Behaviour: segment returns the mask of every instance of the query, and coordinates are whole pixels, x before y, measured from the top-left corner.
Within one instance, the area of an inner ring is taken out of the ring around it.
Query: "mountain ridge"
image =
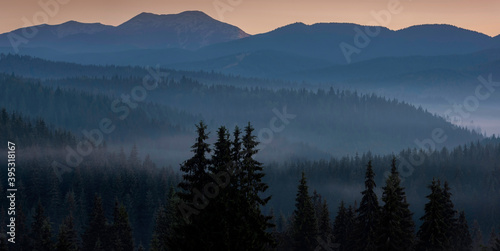
[[[201,11],[188,11],[175,14],[169,14],[161,15],[144,12],[137,15],[117,26],[112,26],[96,23],[91,24],[71,21],[56,25],[40,25],[18,29],[0,35],[0,47],[7,47],[11,46],[12,37],[24,39],[27,43],[19,43],[19,48],[29,48],[44,47],[60,50],[65,53],[109,51],[114,50],[172,48],[180,48],[192,50],[215,43],[219,43],[250,36],[245,32],[237,27],[214,19]],[[54,30],[74,29],[65,36],[58,36]],[[94,32],[87,32],[80,27],[102,27]],[[36,34],[32,36],[26,35],[26,29],[31,30],[36,29]]]
[[[36,56],[44,55],[46,59],[67,61],[89,64],[148,65],[160,63],[167,64],[175,68],[175,64],[184,64],[203,62],[250,53],[273,52],[261,58],[272,58],[272,54],[280,54],[282,59],[308,59],[336,64],[349,64],[382,57],[395,57],[457,55],[467,54],[494,48],[500,48],[500,36],[491,37],[482,33],[461,28],[453,25],[433,24],[417,25],[398,30],[394,30],[379,26],[366,26],[350,23],[318,23],[309,25],[299,22],[283,26],[266,33],[250,35],[233,25],[221,22],[200,11],[186,11],[176,14],[164,14],[160,15],[147,12],[143,12],[117,26],[105,26],[99,23],[85,24],[73,21],[53,26],[44,25],[38,26],[38,35],[19,47],[21,54]],[[13,33],[0,34],[0,52],[6,53],[13,52],[8,36]],[[285,63],[295,70],[306,70],[292,65],[312,65],[299,62],[288,62],[280,62]],[[356,52],[347,55],[345,50],[347,45]],[[247,65],[254,70],[261,65]],[[366,44],[359,44],[363,39],[367,40]],[[13,31],[19,36],[22,30]],[[53,51],[52,55],[46,51]],[[202,68],[198,70],[211,70]]]

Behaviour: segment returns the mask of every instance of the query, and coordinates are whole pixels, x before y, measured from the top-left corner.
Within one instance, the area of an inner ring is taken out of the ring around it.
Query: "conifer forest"
[[[500,251],[500,36],[499,1],[418,1],[386,0],[357,1],[169,0],[162,1],[24,0],[3,2],[0,13],[0,251]]]

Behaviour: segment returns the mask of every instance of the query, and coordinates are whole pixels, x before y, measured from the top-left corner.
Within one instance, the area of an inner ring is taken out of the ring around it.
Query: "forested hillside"
[[[26,116],[44,118],[48,123],[71,130],[76,133],[80,133],[84,129],[89,130],[98,126],[101,119],[108,118],[116,123],[116,131],[110,135],[111,139],[119,139],[150,136],[154,137],[159,135],[154,133],[170,134],[181,133],[187,124],[196,122],[199,118],[162,105],[147,103],[131,107],[126,106],[121,100],[102,94],[95,94],[88,92],[47,87],[41,85],[39,80],[21,78],[9,75],[0,75],[0,87],[2,91],[0,105],[4,107],[9,111],[15,111]]]
[[[97,1],[41,0],[37,1],[11,1],[1,8],[0,39],[0,170],[0,251],[500,251],[500,36],[496,25],[500,18],[492,1],[466,1],[445,5],[431,1],[408,3],[376,1],[295,1],[286,3],[230,0],[198,1]],[[454,21],[458,24],[428,24],[430,20]]]
[[[221,126],[215,134],[204,125],[199,123],[197,136],[192,147],[192,155],[181,167],[182,178],[171,168],[157,167],[147,155],[144,159],[138,157],[142,149],[134,147],[129,151],[110,151],[104,146],[87,157],[78,167],[60,173],[50,164],[57,156],[47,152],[37,155],[25,150],[38,145],[29,138],[16,138],[18,161],[16,175],[18,182],[17,231],[20,244],[11,250],[24,250],[78,247],[84,250],[95,250],[96,245],[105,249],[139,247],[154,250],[171,247],[175,250],[195,250],[198,245],[213,245],[213,250],[227,245],[252,250],[257,246],[265,248],[312,250],[321,245],[332,245],[345,250],[362,250],[355,246],[355,239],[368,237],[347,234],[357,227],[366,207],[361,194],[365,171],[372,191],[370,195],[383,199],[377,202],[381,208],[369,209],[390,215],[393,209],[383,206],[391,201],[408,210],[405,220],[409,225],[406,245],[424,245],[425,234],[455,227],[462,229],[460,233],[446,233],[442,240],[469,236],[471,240],[458,243],[428,242],[440,248],[449,245],[475,246],[490,245],[489,230],[498,228],[496,210],[500,200],[498,192],[500,157],[500,146],[498,138],[452,149],[428,153],[411,150],[401,152],[396,161],[391,155],[379,156],[369,153],[358,156],[312,162],[296,160],[279,164],[262,164],[254,159],[258,145],[253,128],[249,125],[242,129],[228,130]],[[430,184],[438,204],[442,195],[453,201],[446,206],[450,212],[440,229],[424,230],[429,216],[418,218],[434,212],[423,205],[429,201],[424,198],[432,192],[426,187]],[[16,130],[20,135],[41,134],[29,127],[29,120],[2,111],[1,128],[23,125]],[[399,165],[409,158],[416,153],[425,159],[410,175]],[[71,134],[46,128],[44,120],[37,120],[37,127],[47,135],[65,135],[66,143],[71,144]],[[191,204],[197,189],[208,196],[205,206]],[[391,182],[396,181],[401,192],[400,197],[391,197]],[[256,218],[251,221],[234,221],[241,214]],[[227,243],[216,236],[232,233]],[[376,236],[383,236],[386,230],[380,229]],[[199,242],[189,238],[196,232]],[[367,163],[372,167],[370,176],[366,168]],[[217,138],[214,144],[207,143],[210,138]],[[7,178],[2,171],[0,178],[3,182]],[[1,138],[13,137],[2,132]],[[448,183],[436,183],[437,178]],[[247,233],[262,233],[253,237]],[[404,238],[396,233],[392,238]],[[377,245],[387,245],[376,240]],[[295,207],[294,196],[297,190]],[[250,216],[245,210],[253,212]],[[308,225],[312,228],[303,230]]]
[[[140,101],[134,101],[131,90],[143,84],[140,78],[118,78],[104,79],[83,77],[70,79],[38,81],[3,74],[0,79],[0,86],[4,91],[0,103],[10,111],[15,111],[31,116],[44,117],[49,123],[70,129],[79,134],[83,130],[89,130],[96,127],[101,119],[110,118],[116,126],[116,130],[109,136],[109,142],[118,140],[129,143],[137,138],[154,138],[159,136],[179,134],[199,119],[203,118],[210,125],[214,125],[216,121],[229,126],[244,124],[248,120],[253,121],[260,141],[265,141],[270,150],[286,145],[290,147],[282,148],[280,159],[292,156],[304,151],[317,152],[316,156],[341,156],[349,153],[371,151],[375,153],[389,153],[407,147],[425,147],[416,143],[432,137],[434,129],[443,130],[447,140],[439,143],[437,147],[447,146],[451,147],[482,138],[480,134],[461,128],[457,128],[439,117],[405,103],[376,96],[335,89],[314,91],[289,89],[272,90],[261,88],[241,88],[216,85],[208,86],[187,78],[183,78],[179,80],[167,79],[158,83],[158,87],[142,95]],[[265,159],[274,159],[264,151]],[[123,95],[129,98],[133,104],[128,104]],[[77,87],[80,91],[73,90]]]

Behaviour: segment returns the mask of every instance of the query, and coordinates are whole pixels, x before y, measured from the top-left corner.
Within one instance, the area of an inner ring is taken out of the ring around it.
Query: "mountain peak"
[[[207,17],[211,18],[210,16],[205,13],[201,11],[195,10],[188,10],[190,11],[185,11],[178,14],[179,15],[187,15],[203,17]]]
[[[142,48],[173,48],[196,49],[210,44],[229,41],[250,36],[235,26],[221,22],[212,18],[203,12],[199,11],[186,11],[176,14],[156,14],[143,12],[118,26],[111,32],[117,37],[131,41],[136,46]]]
[[[213,19],[205,13],[201,11],[185,11],[177,14],[158,14],[147,12],[143,12],[130,19],[130,20],[122,24],[122,25],[133,22],[154,22],[159,20],[164,21],[171,21],[174,19],[181,19],[185,18],[198,19],[200,18],[208,20],[208,19],[216,21]]]
[[[103,31],[112,27],[108,25],[104,25],[100,23],[84,23],[72,20],[71,20],[64,23],[56,25],[46,25],[47,29],[53,31],[51,32],[59,38],[63,38],[71,35],[82,34],[92,34]]]
[[[476,31],[463,28],[448,24],[422,24],[420,25],[416,25],[401,29],[396,31],[404,33],[409,32],[417,34],[421,34],[424,33],[429,36],[441,37],[441,36],[445,37],[454,36],[459,36],[467,33],[473,35],[485,37],[491,37],[487,35]]]

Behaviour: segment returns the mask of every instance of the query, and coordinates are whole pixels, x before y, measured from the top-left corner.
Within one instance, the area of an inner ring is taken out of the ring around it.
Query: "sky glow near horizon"
[[[364,25],[378,23],[371,13],[389,10],[389,5],[396,5],[401,12],[391,15],[389,22],[385,26],[391,29],[396,30],[419,24],[449,24],[483,33],[490,36],[496,36],[500,34],[500,0],[342,0],[301,0],[197,0],[147,0],[141,1],[124,0],[21,0],[0,9],[2,20],[0,24],[0,34],[19,28],[43,23],[58,24],[73,20],[86,23],[100,23],[117,26],[142,12],[149,12],[157,14],[174,14],[189,10],[198,10],[206,13],[215,19],[237,26],[249,34],[264,33],[295,22],[302,22],[308,24],[327,22],[355,23]]]

